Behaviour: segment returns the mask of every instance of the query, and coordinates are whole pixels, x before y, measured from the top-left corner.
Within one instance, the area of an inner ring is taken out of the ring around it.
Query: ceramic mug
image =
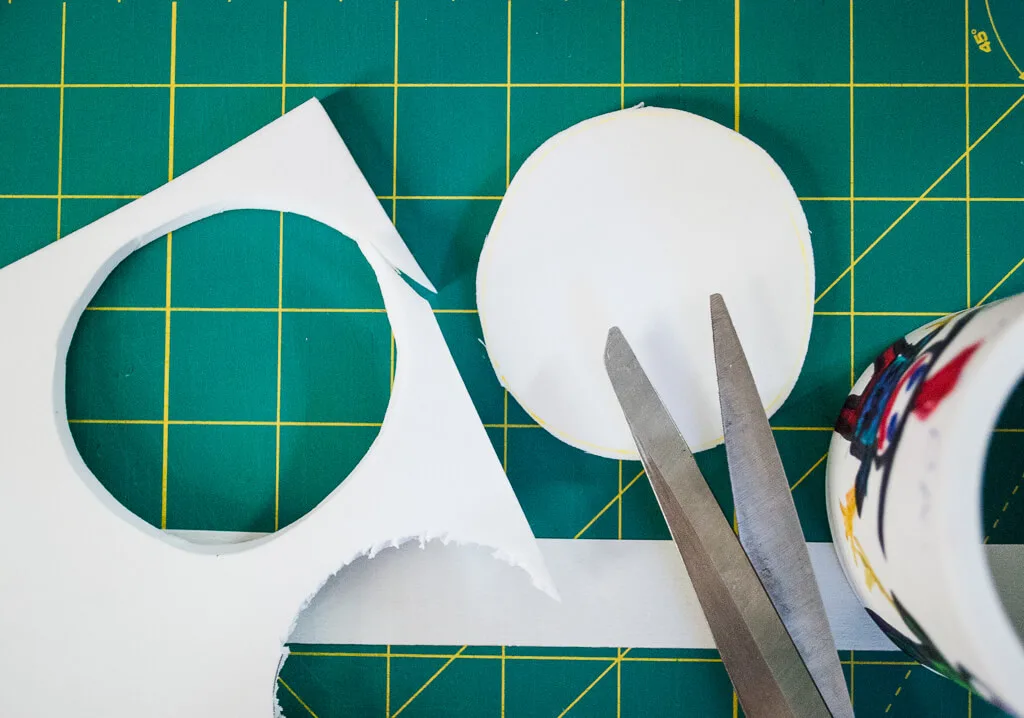
[[[990,435],[1005,403],[1024,373],[1024,294],[979,308],[971,309],[929,323],[887,348],[859,378],[840,413],[830,447],[827,470],[828,513],[837,552],[847,578],[872,618],[895,644],[919,662],[969,688],[1004,709],[1024,716],[1024,643],[1020,617],[1010,618],[994,582],[984,553],[981,502],[982,481]]]

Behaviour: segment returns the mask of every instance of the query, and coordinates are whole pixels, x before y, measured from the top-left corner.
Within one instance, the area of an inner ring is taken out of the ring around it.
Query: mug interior
[[[971,666],[970,681],[978,692],[1024,715],[1024,642],[1021,576],[1019,544],[1024,543],[1019,528],[1016,539],[1008,528],[1020,524],[1018,499],[1024,500],[1024,483],[1018,484],[1024,471],[1023,432],[1006,430],[1024,426],[1010,418],[1021,415],[1021,380],[1024,375],[1024,295],[1017,295],[983,308],[977,319],[984,340],[976,360],[967,367],[957,385],[957,401],[943,429],[945,440],[937,443],[935,459],[945,480],[936,502],[938,531],[935,539],[941,567],[944,605],[948,608],[948,618],[957,627],[957,653]],[[1001,495],[987,500],[997,515],[983,514],[982,501],[987,485],[989,493],[1002,486]],[[1010,571],[1003,571],[1006,558],[1012,558]]]
[[[1024,563],[1021,559],[1024,553],[1017,548],[1024,543],[1024,379],[1018,379],[1016,387],[1006,400],[989,440],[983,476],[981,509],[984,544],[989,547],[985,553],[995,588],[1005,611],[1020,639],[1024,643]]]

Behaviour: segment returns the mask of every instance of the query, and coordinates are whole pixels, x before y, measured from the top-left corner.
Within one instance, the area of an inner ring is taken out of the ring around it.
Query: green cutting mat
[[[540,537],[666,539],[667,533],[638,465],[589,457],[551,438],[502,392],[482,348],[473,292],[476,257],[509,177],[544,138],[585,117],[641,102],[692,110],[743,132],[766,148],[785,169],[802,199],[813,234],[819,295],[809,358],[793,396],[772,420],[809,540],[830,540],[824,509],[823,465],[831,423],[854,376],[889,341],[932,317],[1023,290],[1021,227],[1024,222],[1024,86],[1013,57],[1024,59],[1024,17],[1019,0],[800,2],[773,0],[323,0],[158,0],[0,0],[0,265],[9,263],[158,186],[313,95],[320,97],[390,215],[441,293],[431,299],[446,338],[532,526]],[[189,226],[133,255],[106,283],[80,323],[68,361],[68,410],[80,452],[112,493],[147,521],[170,528],[272,531],[302,516],[340,482],[373,440],[386,407],[394,358],[387,317],[373,275],[352,244],[302,217],[236,211]],[[298,646],[283,670],[280,695],[288,716],[735,716],[738,710],[725,671],[714,652],[383,646]],[[842,654],[858,716],[994,716],[1000,713],[897,654]],[[1024,540],[1022,400],[1008,411],[994,440],[985,518],[992,543]],[[714,449],[699,458],[727,512],[731,511],[723,451]]]

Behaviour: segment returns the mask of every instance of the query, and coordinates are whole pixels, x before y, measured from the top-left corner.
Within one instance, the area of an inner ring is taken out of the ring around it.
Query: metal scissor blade
[[[814,574],[787,478],[753,377],[723,298],[715,293],[710,300],[714,347],[725,440],[732,491],[742,546],[790,635],[831,712],[837,718],[854,718],[843,673]]]
[[[685,441],[619,328],[609,331],[605,354],[605,366],[635,441],[645,469],[674,540],[682,556],[717,645],[746,715],[751,718],[822,717],[831,716],[792,640],[701,473]]]

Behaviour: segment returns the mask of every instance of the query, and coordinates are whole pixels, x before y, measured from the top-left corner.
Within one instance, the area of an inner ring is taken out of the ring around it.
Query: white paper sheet
[[[143,716],[242,718],[272,715],[282,647],[302,606],[334,572],[360,555],[416,538],[479,545],[517,567],[517,579],[553,593],[542,557],[446,347],[430,307],[397,273],[398,269],[428,287],[428,281],[401,240],[318,101],[312,99],[231,148],[152,193],[0,271],[0,613],[0,716],[106,717]],[[290,211],[311,217],[355,239],[377,275],[399,351],[393,394],[377,439],[344,483],[307,516],[276,534],[237,545],[193,545],[149,526],[118,503],[86,468],[73,443],[65,412],[65,360],[72,333],[88,301],[122,258],[160,235],[217,212],[244,208]]]

